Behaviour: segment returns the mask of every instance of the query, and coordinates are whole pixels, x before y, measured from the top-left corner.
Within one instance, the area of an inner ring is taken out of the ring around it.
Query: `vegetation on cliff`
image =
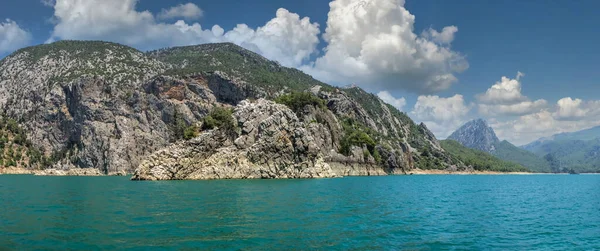
[[[250,51],[231,43],[218,43],[214,44],[206,44],[191,46],[167,48],[149,52],[146,54],[161,61],[175,66],[165,72],[168,75],[182,76],[198,74],[204,72],[213,72],[218,71],[223,72],[233,77],[238,77],[247,82],[264,89],[271,95],[279,92],[283,90],[294,91],[303,91],[316,85],[319,85],[326,89],[333,90],[334,88],[317,80],[297,69],[284,67],[276,62],[267,59],[254,52]]]
[[[27,139],[26,133],[18,124],[15,120],[0,116],[0,167],[12,167],[35,168],[39,168],[44,165],[48,161],[42,153],[38,149],[33,146],[32,142]]]
[[[214,107],[209,114],[202,119],[202,130],[209,130],[217,128],[223,129],[229,131],[233,130],[237,127],[236,122],[232,116],[233,112],[232,108]]]

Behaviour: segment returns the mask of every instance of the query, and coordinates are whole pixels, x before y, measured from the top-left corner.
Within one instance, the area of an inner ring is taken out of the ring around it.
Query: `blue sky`
[[[388,19],[359,23],[372,25],[353,32],[363,33],[365,39],[383,34],[394,25],[401,25],[408,15],[399,13],[404,9],[414,16],[414,26],[410,32],[392,35],[412,34],[446,52],[436,55],[444,58],[444,62],[425,59],[425,69],[414,69],[406,65],[419,63],[419,55],[400,61],[402,50],[379,46],[370,54],[361,56],[369,58],[347,68],[358,67],[351,74],[335,66],[336,62],[345,60],[323,50],[334,46],[323,38],[328,33],[339,41],[336,47],[351,48],[352,38],[340,33],[327,32],[328,20],[342,28],[364,17],[358,14],[351,19],[342,16],[328,17],[328,13],[349,13],[347,6],[357,4],[360,0],[336,0],[337,7],[331,9],[328,1],[319,0],[291,1],[258,0],[254,1],[204,1],[110,0],[104,1],[90,0],[84,5],[71,0],[4,0],[0,9],[0,19],[4,29],[0,28],[0,58],[19,47],[43,43],[50,39],[101,39],[125,43],[143,50],[164,46],[226,41],[232,41],[292,67],[297,67],[331,84],[346,85],[355,80],[358,85],[374,93],[386,92],[397,100],[386,99],[406,112],[417,121],[424,121],[441,139],[468,120],[480,117],[486,118],[502,138],[520,144],[559,132],[578,130],[600,124],[600,103],[598,99],[600,76],[597,46],[600,42],[600,18],[596,15],[600,2],[592,0],[566,1],[531,0],[527,1],[419,0],[366,0],[371,6],[365,7],[365,13],[385,12],[385,7],[394,8]],[[237,33],[230,36],[214,36],[213,25],[218,25],[226,34],[240,24],[245,24],[255,33],[273,19],[280,8],[285,9],[278,21],[289,21],[294,32],[286,39],[261,36],[257,34],[249,40]],[[211,34],[185,36],[186,40],[170,40],[145,34],[155,32],[160,35],[161,29],[182,19],[187,29],[198,23],[203,31]],[[87,15],[114,8],[116,4],[130,2],[131,12],[89,19],[83,28],[68,20],[74,16],[73,9],[77,8]],[[185,4],[192,4],[202,12],[179,13],[166,18],[160,16],[161,11]],[[8,41],[8,24],[24,32],[30,36],[10,40],[13,44],[2,51],[2,40]],[[422,34],[431,28],[440,33],[450,25],[458,29],[448,39]],[[291,52],[283,50],[270,51],[264,48],[278,47],[287,49],[292,44],[301,44]],[[468,68],[453,70],[456,60],[468,64]],[[124,21],[109,27],[102,18]],[[415,41],[390,37],[396,45]],[[438,76],[455,76],[455,81],[438,81]],[[301,25],[303,17],[309,17],[311,22]],[[377,65],[388,61],[395,67]],[[136,37],[135,29],[146,30]],[[424,50],[424,45],[416,45],[416,50]],[[306,55],[300,53],[307,49],[313,52]]]

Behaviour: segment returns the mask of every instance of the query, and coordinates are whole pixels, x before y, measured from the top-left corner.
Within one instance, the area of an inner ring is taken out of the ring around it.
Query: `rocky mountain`
[[[491,153],[495,151],[495,145],[500,142],[493,129],[489,126],[488,126],[487,122],[481,119],[477,119],[469,122],[464,125],[451,134],[448,138],[456,141],[469,148],[479,150],[485,152]]]
[[[449,140],[454,140],[466,147],[492,154],[502,160],[519,164],[535,172],[551,172],[550,167],[547,161],[540,157],[532,153],[517,147],[507,141],[500,141],[497,137],[493,129],[482,119],[479,119],[468,122],[448,137]]]
[[[553,172],[567,172],[571,171],[580,172],[600,172],[600,127],[596,127],[575,132],[557,134],[550,137],[540,139],[521,147],[543,158],[550,163],[551,168]]]
[[[171,48],[145,53],[126,46],[105,42],[60,41],[55,43],[21,49],[0,61],[0,106],[5,118],[15,120],[33,146],[39,149],[45,162],[40,168],[67,170],[78,168],[94,168],[104,173],[131,172],[140,167],[135,177],[139,179],[248,178],[322,177],[346,175],[365,175],[400,173],[416,168],[429,169],[465,169],[465,165],[445,151],[424,124],[417,125],[405,114],[359,88],[336,88],[320,82],[296,69],[287,68],[233,44],[216,44]],[[229,116],[219,111],[233,109]]]

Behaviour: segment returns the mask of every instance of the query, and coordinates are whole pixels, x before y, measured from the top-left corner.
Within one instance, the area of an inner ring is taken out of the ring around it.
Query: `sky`
[[[233,42],[289,67],[295,67],[327,83],[339,86],[356,84],[405,112],[417,122],[423,122],[442,140],[464,123],[477,118],[485,118],[501,139],[520,145],[561,132],[576,131],[600,125],[600,54],[597,46],[600,42],[600,16],[596,15],[600,2],[595,0],[561,1],[531,0],[480,1],[468,0],[334,0],[330,2],[322,0],[258,0],[252,1],[210,0],[3,0],[0,4],[0,59],[20,48],[66,39],[114,41],[145,51],[165,47],[218,42]]]

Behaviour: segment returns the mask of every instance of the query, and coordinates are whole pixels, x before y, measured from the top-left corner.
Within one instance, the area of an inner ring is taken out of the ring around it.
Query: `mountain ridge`
[[[600,127],[593,127],[584,130],[573,132],[556,134],[550,137],[543,138],[521,147],[545,159],[549,162],[553,172],[600,172]]]

